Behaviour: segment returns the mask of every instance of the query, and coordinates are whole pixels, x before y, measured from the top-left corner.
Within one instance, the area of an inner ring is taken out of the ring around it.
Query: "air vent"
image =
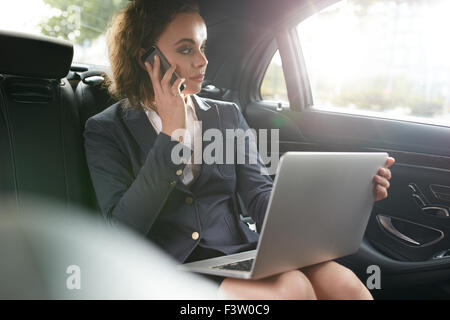
[[[47,82],[43,82],[11,81],[6,86],[6,92],[9,98],[16,102],[23,103],[33,103],[44,104],[52,102],[54,97],[53,90],[51,83]]]

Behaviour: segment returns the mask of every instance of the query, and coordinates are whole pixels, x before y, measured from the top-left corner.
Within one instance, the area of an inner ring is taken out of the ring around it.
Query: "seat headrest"
[[[51,79],[59,79],[65,77],[69,71],[73,56],[73,45],[67,41],[43,36],[39,36],[16,32],[0,30],[0,41],[2,49],[0,51],[0,73],[5,74],[38,78]]]

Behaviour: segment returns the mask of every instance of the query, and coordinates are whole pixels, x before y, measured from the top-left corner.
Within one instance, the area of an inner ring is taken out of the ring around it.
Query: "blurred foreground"
[[[0,299],[214,299],[218,298],[218,287],[194,274],[186,273],[176,270],[176,262],[162,252],[148,241],[127,229],[107,227],[103,219],[96,217],[91,213],[75,208],[68,209],[56,203],[31,197],[18,203],[15,198],[4,195],[0,198]]]

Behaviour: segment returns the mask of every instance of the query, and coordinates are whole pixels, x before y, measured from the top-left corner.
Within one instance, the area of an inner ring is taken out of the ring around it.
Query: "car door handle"
[[[423,213],[438,217],[450,217],[450,215],[448,209],[443,207],[437,206],[430,206],[426,207],[422,207],[421,209]]]
[[[412,193],[411,195],[423,213],[429,215],[437,217],[450,217],[449,208],[445,206],[431,204],[423,193],[418,186],[414,183],[410,183],[408,186]],[[432,192],[436,195],[435,191],[436,189],[436,185],[432,185],[435,189],[432,188]],[[444,188],[445,187],[439,186],[440,187],[439,191],[443,192]]]
[[[450,187],[448,186],[432,184],[431,186],[430,184],[430,188],[435,197],[440,200],[445,201],[450,201]]]
[[[377,218],[382,227],[390,234],[408,243],[416,246],[420,246],[421,244],[420,243],[398,231],[392,223],[391,217],[379,215],[378,214]]]
[[[420,189],[415,183],[409,183],[408,186],[412,193],[412,196],[416,202],[419,207],[421,208],[425,207],[429,205],[429,201]]]

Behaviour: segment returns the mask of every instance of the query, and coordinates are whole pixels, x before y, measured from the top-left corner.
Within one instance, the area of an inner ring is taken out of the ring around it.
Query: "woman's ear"
[[[139,64],[141,67],[142,68],[146,71],[147,71],[147,70],[144,64],[141,59],[144,54],[145,54],[146,50],[142,48],[140,48],[139,51],[137,59]]]

